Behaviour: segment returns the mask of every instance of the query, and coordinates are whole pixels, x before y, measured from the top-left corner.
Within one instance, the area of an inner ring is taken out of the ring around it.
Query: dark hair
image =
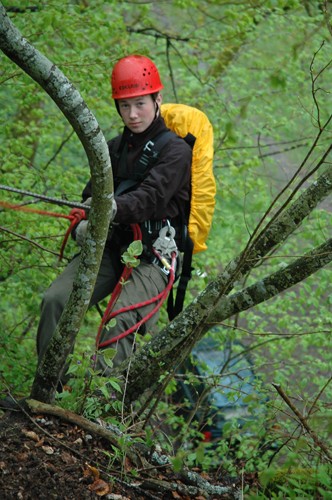
[[[156,92],[151,94],[147,94],[145,95],[150,95],[153,101],[156,102],[156,100],[160,92],[158,91]],[[119,99],[114,99],[115,105],[116,108],[119,115],[121,116],[120,110],[119,109],[119,105],[118,103]],[[159,110],[159,107],[158,108]]]

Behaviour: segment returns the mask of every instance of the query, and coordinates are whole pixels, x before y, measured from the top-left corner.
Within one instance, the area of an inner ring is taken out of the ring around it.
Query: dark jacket
[[[190,181],[192,154],[192,150],[185,141],[177,136],[173,136],[167,145],[163,148],[157,161],[142,181],[129,192],[116,196],[117,212],[114,222],[127,226],[128,224],[142,223],[149,220],[158,221],[166,218],[171,220],[174,226],[178,226],[180,222],[188,222],[190,199]],[[162,117],[158,117],[147,130],[139,134],[134,134],[125,126],[122,135],[113,139],[108,143],[112,165],[115,192],[121,180],[118,176],[120,164],[121,149],[127,144],[126,168],[126,175],[130,178],[137,160],[142,154],[143,148],[147,142],[155,137],[162,131],[167,129]],[[90,180],[83,192],[83,202],[92,195]]]

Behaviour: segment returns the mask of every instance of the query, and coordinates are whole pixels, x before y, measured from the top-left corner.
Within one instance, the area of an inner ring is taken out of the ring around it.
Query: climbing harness
[[[174,228],[169,224],[161,228],[157,239],[153,245],[153,253],[163,266],[161,271],[169,276],[168,284],[164,290],[154,297],[145,301],[123,307],[115,311],[113,309],[122,289],[123,284],[130,278],[133,268],[125,267],[119,280],[112,294],[100,324],[96,339],[96,348],[101,349],[106,347],[139,330],[143,324],[147,322],[160,308],[166,299],[174,283],[175,277],[175,269],[178,252],[174,238],[175,234]],[[117,336],[103,342],[99,342],[104,328],[111,319],[123,313],[144,307],[153,303],[157,303],[154,308],[138,322]],[[134,235],[134,240],[142,240],[142,235],[141,230],[138,224],[131,225]]]

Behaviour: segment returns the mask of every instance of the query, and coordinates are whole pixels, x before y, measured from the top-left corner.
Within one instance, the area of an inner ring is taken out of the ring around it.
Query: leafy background
[[[276,196],[299,167],[317,132],[317,115],[312,93],[312,79],[320,73],[316,88],[322,122],[331,114],[331,70],[329,66],[331,50],[331,22],[328,2],[303,1],[225,2],[221,0],[177,0],[152,2],[100,1],[40,1],[35,9],[27,0],[19,2],[3,1],[12,20],[30,42],[60,67],[79,90],[98,121],[107,140],[121,131],[121,123],[112,102],[109,81],[112,66],[118,58],[130,53],[146,54],[154,60],[160,70],[164,85],[164,102],[182,102],[202,109],[213,123],[215,138],[215,172],[218,188],[216,210],[207,253],[195,257],[195,271],[187,298],[187,303],[244,248],[248,239]],[[331,323],[330,268],[326,268],[292,289],[220,326],[215,333],[222,349],[228,340],[241,342],[237,348],[244,356],[249,351],[269,416],[256,421],[256,433],[270,431],[269,439],[287,443],[278,454],[278,462],[305,466],[319,463],[319,453],[301,437],[301,430],[272,387],[271,382],[279,383],[301,409],[312,408],[311,423],[327,440],[331,433]],[[0,116],[1,120],[0,167],[2,184],[74,201],[78,200],[90,172],[83,149],[65,119],[50,98],[17,67],[1,55]],[[29,391],[35,368],[35,334],[43,291],[60,271],[56,256],[67,226],[63,220],[0,208],[0,313],[1,391],[23,396]],[[331,232],[331,201],[321,205],[286,243],[248,278],[248,284],[283,266],[292,258],[323,242]],[[77,353],[92,351],[99,320],[98,312],[90,311],[85,319],[77,346]],[[270,457],[257,462],[257,449],[246,441],[236,454],[243,467],[264,469]],[[21,203],[22,197],[2,191],[0,200]],[[38,207],[66,214],[66,209],[38,203]],[[211,458],[192,453],[191,460],[205,462],[209,467]],[[69,241],[65,261],[76,252],[74,243]],[[225,464],[231,447],[223,442],[221,446]],[[275,209],[283,203],[291,185],[277,202]],[[35,208],[32,199],[24,198],[24,202]],[[167,320],[163,310],[159,325]],[[324,141],[331,142],[331,128]],[[234,466],[233,455],[228,467]]]

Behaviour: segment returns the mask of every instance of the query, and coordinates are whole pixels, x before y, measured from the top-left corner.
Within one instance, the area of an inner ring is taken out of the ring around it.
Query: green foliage
[[[331,37],[321,3],[277,0],[237,4],[216,0],[187,0],[164,2],[137,3],[97,0],[93,2],[41,0],[37,10],[8,14],[26,38],[58,65],[73,82],[95,115],[107,139],[117,134],[122,127],[111,99],[109,78],[114,61],[128,53],[142,53],[151,57],[159,67],[165,87],[163,94],[165,103],[176,100],[204,109],[213,124],[215,137],[215,172],[218,189],[216,210],[207,252],[194,258],[195,271],[186,299],[188,304],[241,251],[277,195],[297,171],[317,133],[319,122],[324,123],[331,113],[331,71],[323,71],[331,55]],[[276,393],[271,383],[278,383],[306,417],[309,425],[325,443],[331,442],[331,419],[329,405],[331,398],[331,326],[330,269],[323,269],[303,283],[265,303],[227,321],[219,338],[221,348],[227,341],[240,340],[251,355],[262,400],[248,401],[253,414],[263,406],[264,412],[246,423],[246,433],[240,432],[235,421],[227,423],[224,436],[215,444],[203,443],[198,424],[180,417],[168,402],[175,388],[168,386],[166,402],[161,402],[158,411],[169,432],[170,439],[158,436],[165,446],[182,443],[173,460],[179,470],[186,464],[209,469],[221,466],[232,473],[260,471],[261,490],[252,493],[252,498],[294,498],[319,495],[328,499],[331,492],[330,472],[319,449],[301,432],[302,428],[286,404]],[[90,173],[83,148],[57,107],[41,89],[5,56],[1,54],[0,105],[0,171],[2,184],[77,201]],[[35,371],[35,334],[43,291],[62,269],[56,257],[67,226],[65,220],[0,208],[0,307],[1,391],[23,396],[28,393]],[[121,392],[117,380],[91,376],[91,352],[100,319],[92,309],[86,316],[71,366],[71,392],[65,391],[58,402],[93,419],[108,412],[121,412]],[[288,264],[293,258],[322,243],[331,233],[331,204],[325,201],[286,243],[236,286],[236,291]],[[277,201],[267,219],[282,205],[331,140],[331,127],[316,147],[308,166],[298,173],[294,181]],[[33,203],[30,199],[1,191],[1,200],[13,203]],[[139,249],[133,248],[126,256],[130,265],[138,261]],[[74,242],[68,242],[65,262],[77,251]],[[157,439],[157,426],[152,426],[146,439],[151,442]],[[167,323],[166,312],[162,311],[160,325]],[[21,9],[31,6],[27,0],[21,0]],[[54,212],[66,213],[65,208],[53,207]],[[212,376],[208,382],[215,386],[219,381]],[[49,206],[38,202],[38,208],[50,210]],[[103,396],[102,402],[94,396],[99,390]],[[230,397],[237,398],[238,387]],[[278,472],[285,463],[281,478]],[[309,466],[312,474],[304,472]]]
[[[289,468],[275,469],[271,468],[261,472],[260,479],[263,489],[263,493],[257,496],[250,496],[247,498],[267,498],[264,493],[268,493],[268,498],[287,498],[293,499],[298,498],[319,498],[326,499],[330,498],[332,492],[331,467],[327,465],[320,465],[311,469],[305,469],[297,468],[295,463],[293,467],[289,465]]]
[[[101,372],[97,372],[94,368],[93,356],[87,352],[79,356],[74,356],[68,371],[69,380],[63,391],[58,394],[58,403],[62,406],[78,413],[90,419],[96,420],[97,418],[110,412],[116,412],[119,408],[119,403],[118,398],[121,398],[122,389],[117,379],[113,377],[109,377],[105,378]],[[112,360],[117,352],[113,349],[106,349],[103,353],[103,358],[107,365],[111,368],[113,364]]]
[[[131,243],[127,249],[122,255],[121,261],[125,264],[125,266],[129,268],[134,268],[138,266],[140,262],[140,261],[137,257],[141,254],[143,250],[143,246],[141,241],[140,240],[136,240]]]

